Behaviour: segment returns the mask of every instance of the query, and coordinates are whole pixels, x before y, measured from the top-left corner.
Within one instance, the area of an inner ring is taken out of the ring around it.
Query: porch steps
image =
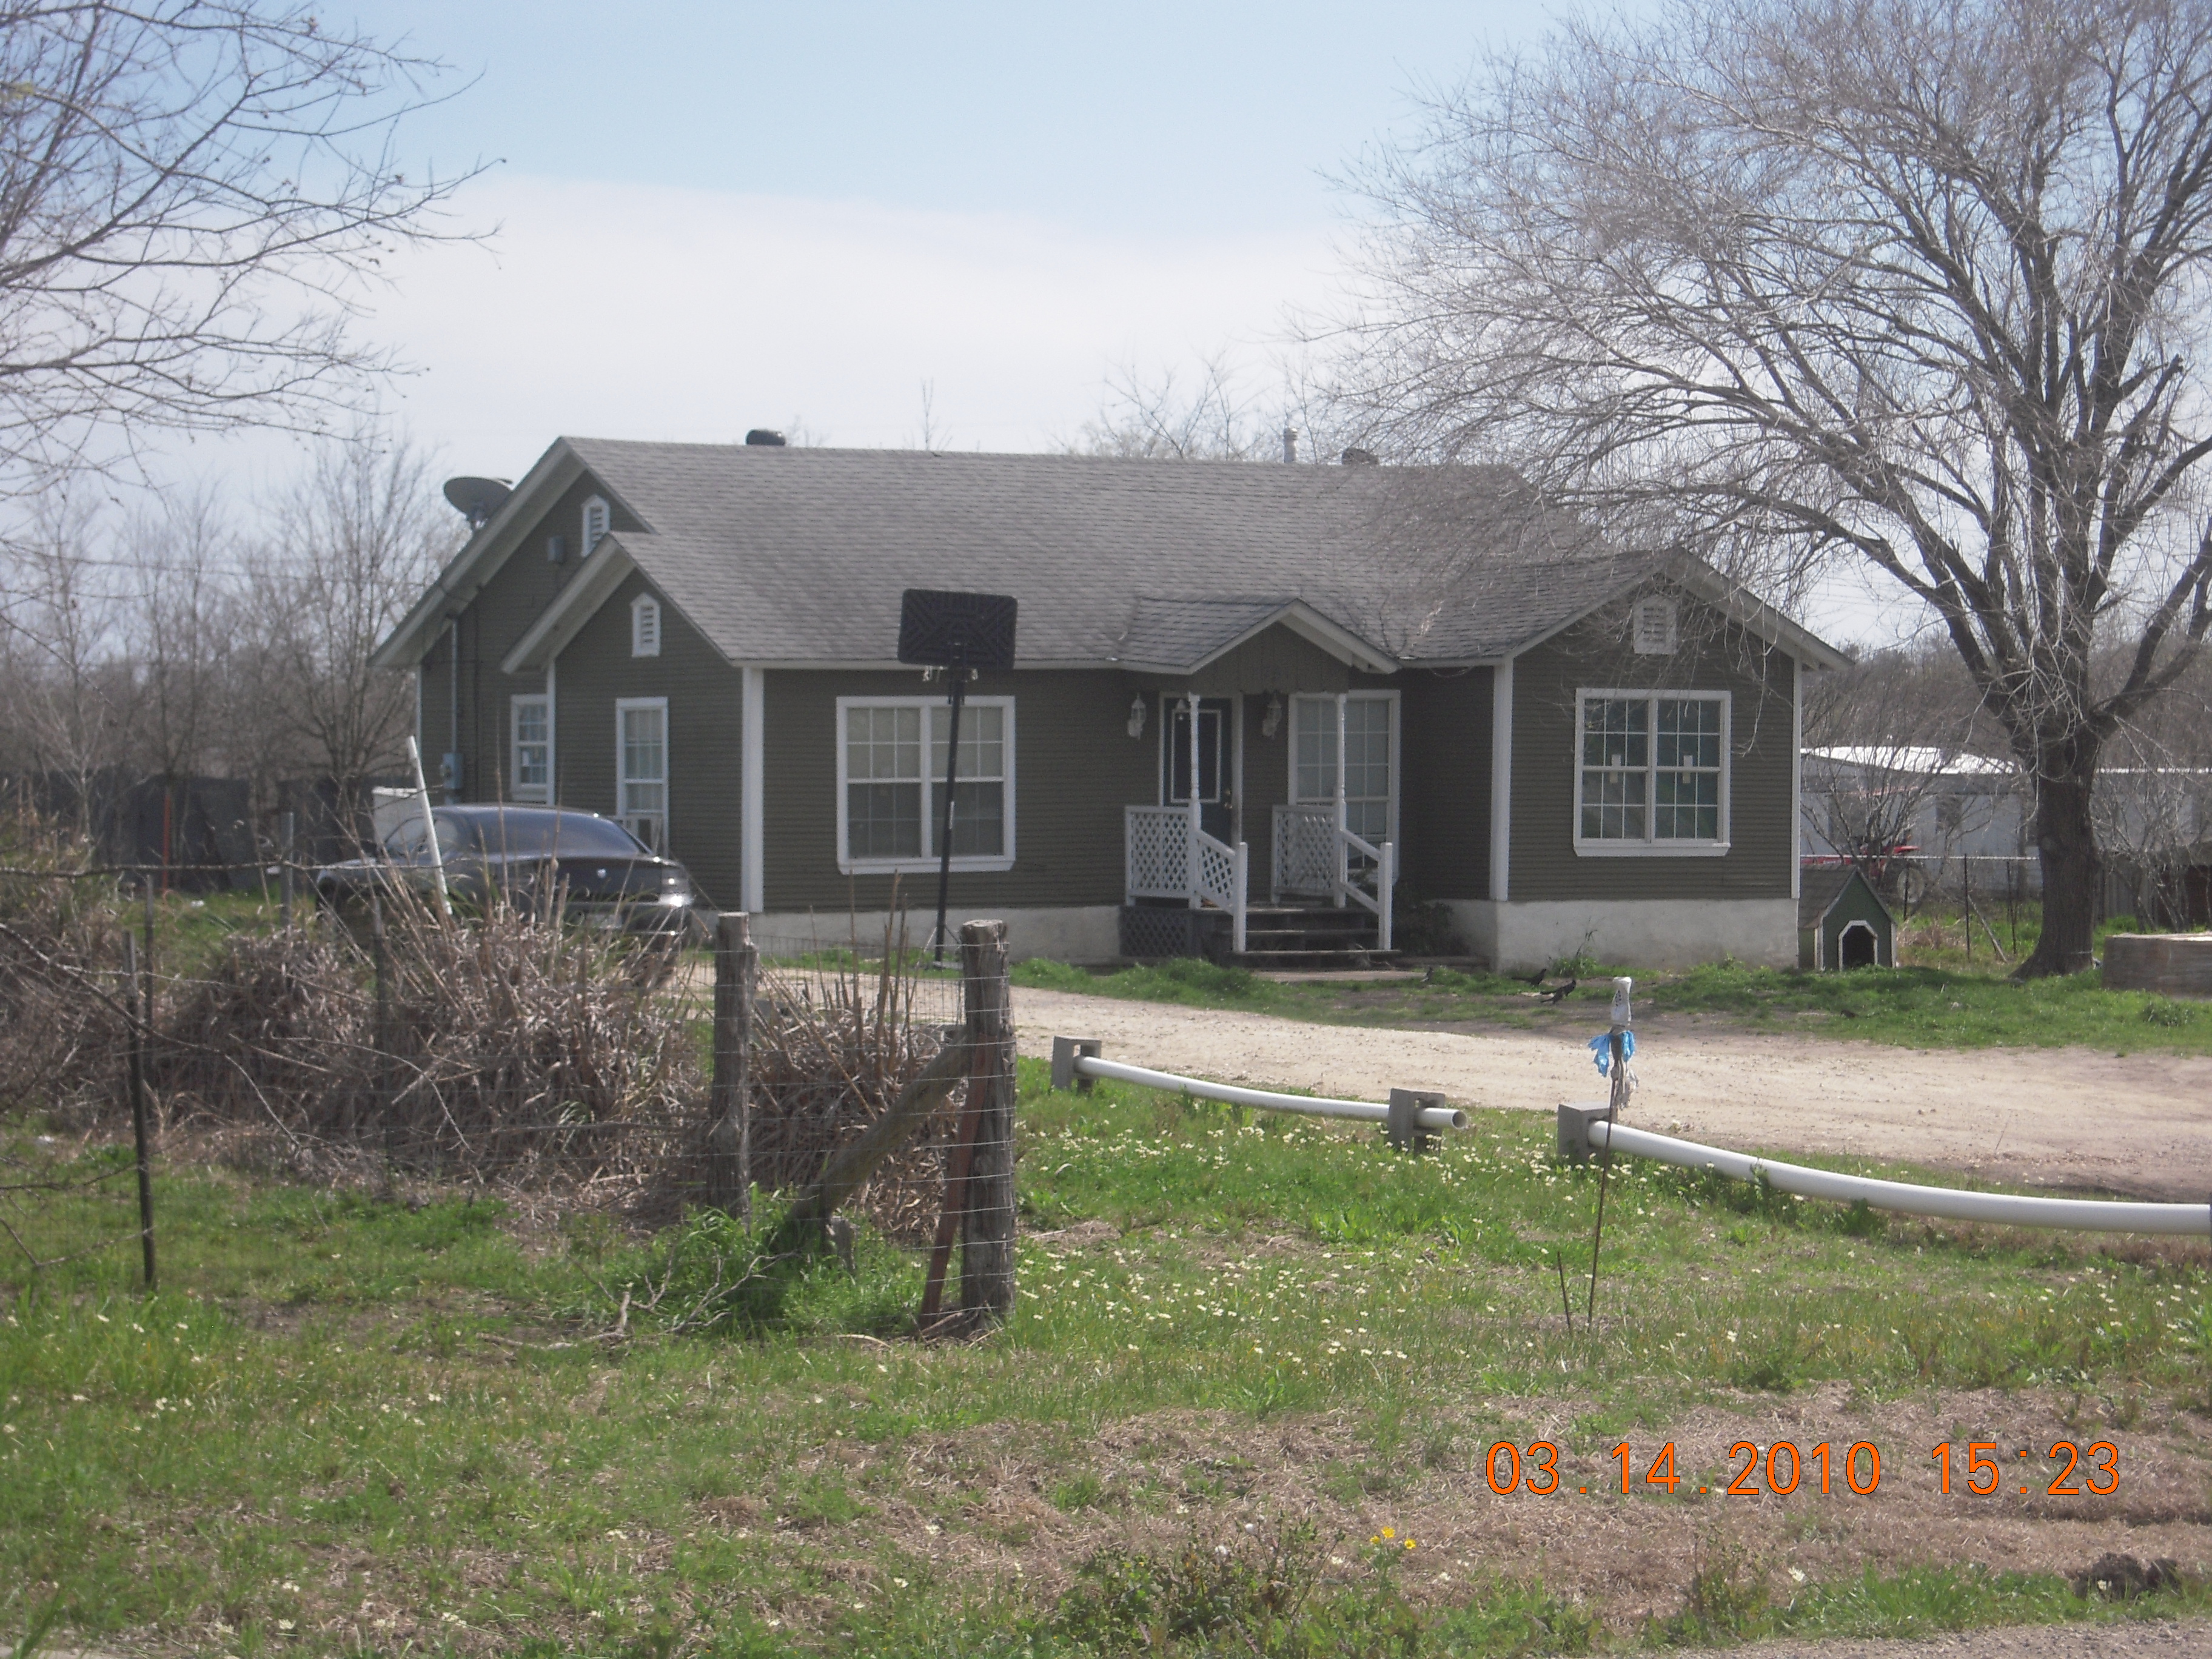
[[[1363,908],[1307,908],[1282,906],[1254,906],[1247,911],[1245,952],[1229,957],[1234,964],[1256,969],[1365,968],[1384,965],[1394,960],[1396,953],[1382,951],[1377,945],[1376,917]]]

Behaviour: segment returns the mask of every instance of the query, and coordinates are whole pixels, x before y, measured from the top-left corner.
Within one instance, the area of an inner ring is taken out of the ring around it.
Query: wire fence
[[[710,950],[686,933],[636,927],[669,914],[570,917],[559,891],[492,901],[455,918],[406,886],[392,884],[356,909],[157,895],[141,870],[48,867],[22,858],[0,862],[0,1225],[16,1277],[145,1240],[131,1124],[138,1106],[151,1158],[167,1166],[212,1160],[333,1186],[495,1188],[535,1209],[595,1208],[642,1230],[664,1227],[704,1206],[750,1221],[757,1191],[776,1213],[803,1210],[850,1259],[851,1218],[926,1269],[931,1314],[988,1319],[1012,1306],[1013,1045],[1002,926],[969,924],[957,963],[933,969],[899,916],[872,938],[845,930],[755,939],[731,915]],[[953,1249],[962,1252],[957,1296],[945,1291]]]

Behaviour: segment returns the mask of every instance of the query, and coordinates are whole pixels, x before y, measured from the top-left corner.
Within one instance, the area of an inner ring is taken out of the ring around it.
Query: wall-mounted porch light
[[[1264,714],[1261,730],[1264,738],[1271,740],[1276,738],[1280,729],[1284,709],[1282,698],[1278,695],[1271,695]]]
[[[1142,738],[1146,720],[1146,700],[1140,693],[1133,697],[1127,725],[1127,733],[1133,738]]]

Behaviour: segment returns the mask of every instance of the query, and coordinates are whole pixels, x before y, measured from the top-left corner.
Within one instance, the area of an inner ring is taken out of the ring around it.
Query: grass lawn
[[[2020,983],[1990,955],[1978,927],[1976,956],[1966,957],[1956,919],[1922,917],[1901,931],[1902,968],[1826,974],[1755,968],[1733,963],[1636,973],[1638,1021],[1683,1015],[1757,1030],[1788,1030],[1917,1048],[2088,1046],[2112,1052],[2212,1053],[2212,1006],[2137,992],[2105,990],[2097,972]],[[1342,984],[1282,983],[1196,960],[1098,971],[1038,959],[1015,967],[1017,985],[1351,1024],[1534,1027],[1563,1018],[1586,1023],[1610,997],[1613,968],[1587,962],[1562,964],[1547,983],[1580,975],[1563,1017],[1521,980],[1438,967],[1425,983]],[[2033,948],[2033,925],[2020,929],[2021,945]],[[2133,925],[2122,918],[2103,931]]]
[[[638,1311],[674,1249],[590,1214],[556,1215],[444,1192],[334,1193],[211,1168],[168,1170],[158,1183],[163,1289],[140,1296],[127,1246],[25,1276],[0,1266],[0,1638],[51,1615],[56,1640],[161,1653],[872,1654],[1490,1654],[1571,1651],[1785,1632],[1868,1634],[2204,1609],[2195,1588],[2119,1604],[2076,1595],[2059,1571],[2108,1547],[2204,1563],[2186,1528],[2203,1503],[2212,1314],[2202,1245],[2130,1246],[1887,1220],[1646,1164],[1613,1172],[1595,1326],[1582,1316],[1596,1172],[1554,1166],[1543,1121],[1493,1112],[1421,1159],[1340,1127],[1244,1115],[1134,1088],[1058,1095],[1022,1063],[1022,1292],[1013,1325],[975,1344],[920,1344],[903,1328],[920,1291],[916,1256],[864,1237],[856,1279],[830,1264],[803,1282],[773,1328],[679,1336]],[[51,1257],[113,1229],[113,1206],[45,1200],[9,1212],[28,1245]],[[2050,1495],[2046,1444],[2110,1444],[2110,1497]],[[1784,1478],[1765,1448],[1787,1437],[1805,1466],[1789,1498],[1723,1495],[1750,1440],[1755,1488]],[[1991,1498],[1966,1497],[1970,1441],[2033,1454]],[[1560,1492],[1498,1494],[1504,1441],[1534,1486],[1548,1443]],[[1884,1461],[1875,1496],[1846,1491],[1846,1448],[1866,1442]],[[1952,1443],[1960,1486],[1938,1494],[1932,1448]],[[1839,1459],[1826,1496],[1810,1461],[1822,1443]]]

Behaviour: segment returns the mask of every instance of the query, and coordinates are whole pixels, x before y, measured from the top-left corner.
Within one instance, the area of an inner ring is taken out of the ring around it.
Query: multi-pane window
[[[925,864],[939,858],[951,710],[939,699],[842,700],[840,768],[844,804],[843,864]],[[971,701],[963,710],[953,781],[951,857],[1002,864],[1012,857],[1012,713],[1011,699]],[[923,738],[928,732],[926,771]]]
[[[1726,695],[1669,695],[1639,692],[1583,693],[1580,700],[1577,842],[1589,851],[1689,844],[1724,848],[1727,740]]]
[[[548,698],[542,696],[514,697],[512,706],[511,793],[517,801],[543,802],[550,799],[550,720]]]
[[[667,714],[665,699],[618,699],[617,705],[618,819],[641,841],[655,852],[665,852],[668,781]]]
[[[1343,714],[1346,828],[1374,844],[1390,838],[1392,723],[1395,704],[1390,697],[1352,696],[1346,698]],[[1331,804],[1335,797],[1338,726],[1337,701],[1332,696],[1301,696],[1294,701],[1293,798],[1300,804]]]

